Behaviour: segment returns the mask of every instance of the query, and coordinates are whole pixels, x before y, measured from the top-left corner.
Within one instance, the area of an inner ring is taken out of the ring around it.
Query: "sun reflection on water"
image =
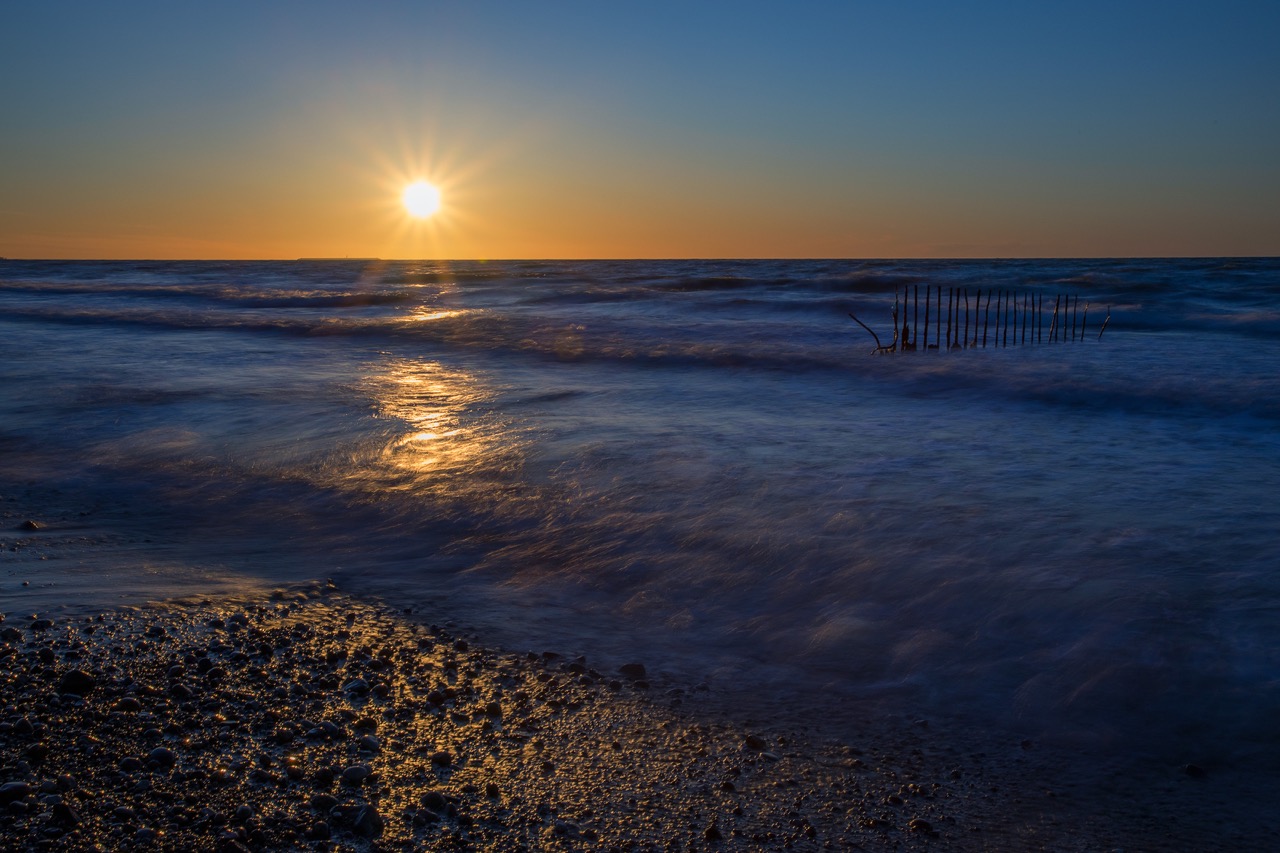
[[[395,358],[382,363],[378,372],[366,377],[367,390],[373,399],[377,417],[387,422],[371,473],[376,482],[367,484],[384,491],[427,491],[439,497],[474,498],[497,485],[494,480],[509,480],[508,475],[521,464],[521,443],[509,424],[493,416],[492,403],[496,391],[479,375],[432,360]]]
[[[467,312],[460,310],[432,310],[424,308],[419,309],[408,315],[405,319],[408,322],[420,322],[433,321],[447,319],[461,316]]]

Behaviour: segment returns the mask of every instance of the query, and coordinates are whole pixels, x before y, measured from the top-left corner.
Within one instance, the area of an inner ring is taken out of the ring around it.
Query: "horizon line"
[[[112,263],[399,263],[582,262],[761,261],[984,261],[1052,261],[1114,260],[1119,261],[1150,260],[1214,260],[1247,259],[1251,260],[1280,259],[1280,254],[1245,254],[1239,255],[1007,255],[975,256],[745,256],[619,257],[524,257],[444,258],[312,257],[283,258],[279,257],[241,258],[198,257],[168,258],[127,257],[119,258],[83,257],[20,257],[0,256],[0,262],[79,262]]]

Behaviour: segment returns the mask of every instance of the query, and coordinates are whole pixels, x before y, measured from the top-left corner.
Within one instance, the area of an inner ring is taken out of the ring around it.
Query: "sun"
[[[404,189],[402,195],[402,202],[406,210],[414,217],[423,218],[429,217],[439,210],[441,203],[440,193],[437,187],[425,181],[420,180],[409,184]]]

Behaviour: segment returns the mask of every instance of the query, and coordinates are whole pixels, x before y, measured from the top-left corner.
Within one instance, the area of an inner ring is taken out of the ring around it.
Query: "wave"
[[[869,357],[873,342],[846,317],[853,312],[887,341],[892,339],[892,307],[902,294],[968,288],[1042,294],[1075,293],[1088,311],[1090,341],[1109,313],[1108,343],[1138,336],[1179,335],[1179,347],[1231,353],[1252,350],[1280,335],[1280,261],[1265,259],[1181,261],[732,261],[436,263],[432,262],[208,264],[186,263],[11,263],[0,265],[0,315],[9,322],[205,331],[365,340],[481,355],[651,367],[751,369],[788,372],[843,371],[863,375],[893,375],[900,369]],[[936,367],[920,364],[906,370],[926,376]]]
[[[690,292],[733,290],[747,288],[777,286],[789,283],[790,279],[766,279],[736,276],[690,276],[671,281],[656,282],[649,285],[652,290],[681,293]]]
[[[1002,406],[1019,411],[1057,411],[1067,414],[1124,415],[1188,421],[1249,417],[1265,425],[1280,422],[1280,399],[1266,350],[1235,352],[1225,348],[1203,364],[1172,374],[1161,364],[1168,345],[1146,347],[1145,340],[1135,339],[1112,345],[1083,342],[1004,349],[993,347],[964,353],[870,356],[867,343],[854,335],[839,350],[822,341],[812,343],[775,337],[740,340],[651,340],[647,346],[615,337],[587,337],[561,329],[536,329],[482,319],[424,332],[380,321],[309,324],[239,324],[226,330],[314,338],[331,337],[374,342],[382,350],[450,358],[482,358],[486,364],[549,363],[638,371],[698,371],[723,374],[788,376],[813,387],[828,385],[838,398],[856,382],[857,394],[952,402],[958,412],[975,405]],[[85,405],[181,403],[190,392],[146,392],[121,389],[115,398],[82,400]],[[564,402],[585,394],[578,388],[512,401],[531,405]],[[189,328],[166,322],[165,328]]]
[[[0,294],[9,293],[51,297],[88,296],[109,299],[121,298],[195,302],[250,308],[295,308],[358,307],[401,304],[421,300],[421,294],[410,290],[367,290],[335,293],[323,291],[292,290],[210,285],[143,285],[103,284],[91,285],[50,282],[0,282]]]

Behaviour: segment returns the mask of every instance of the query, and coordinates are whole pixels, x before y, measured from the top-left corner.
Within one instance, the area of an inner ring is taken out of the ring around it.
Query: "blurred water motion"
[[[462,316],[465,312],[458,310],[437,310],[421,309],[415,311],[407,316],[406,320],[410,322],[425,322],[448,319]]]
[[[1280,636],[1277,632],[1280,424],[1280,263],[1255,261],[813,262],[548,262],[329,264],[0,263],[0,450],[0,493],[26,501],[30,483],[78,501],[65,531],[13,537],[14,571],[30,572],[32,587],[0,589],[27,608],[37,582],[62,600],[116,594],[130,566],[233,568],[255,578],[336,577],[345,588],[462,620],[516,648],[540,646],[639,658],[767,693],[773,686],[936,709],[1050,731],[1153,742],[1172,754],[1217,739],[1275,748]],[[1102,343],[871,359],[866,334],[847,319],[848,309],[883,324],[905,285],[1065,291],[1113,311]],[[125,551],[110,569],[59,562],[55,536],[79,537],[80,518],[94,518]],[[144,578],[148,596],[191,589],[181,568],[162,568]]]
[[[497,474],[518,464],[520,442],[491,411],[495,392],[478,374],[427,359],[390,358],[378,364],[379,369],[365,378],[362,390],[372,400],[377,418],[385,423],[371,471],[352,471],[349,476],[364,487],[398,491],[408,490],[443,498],[471,497]]]

